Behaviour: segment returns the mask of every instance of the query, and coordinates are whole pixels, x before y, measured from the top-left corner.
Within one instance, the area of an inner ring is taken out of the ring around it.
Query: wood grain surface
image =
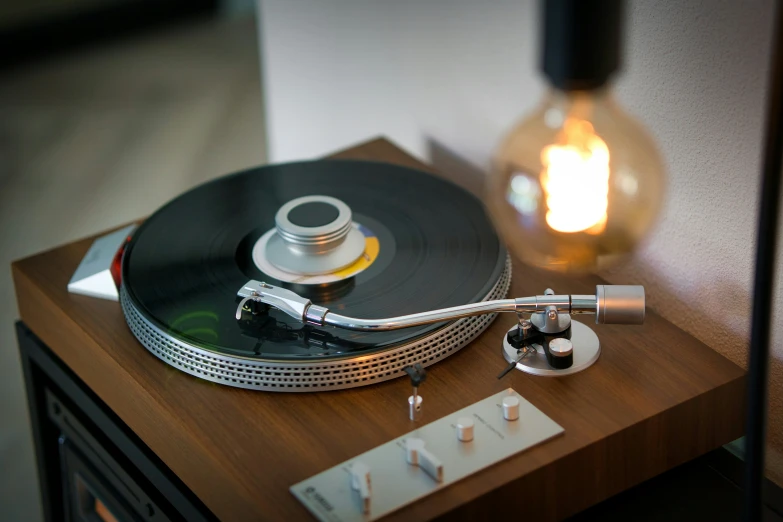
[[[649,310],[645,326],[591,326],[599,334],[603,349],[599,362],[586,371],[559,379],[532,376],[515,371],[499,381],[495,376],[505,365],[500,349],[504,332],[513,325],[516,316],[505,314],[471,345],[432,367],[420,393],[427,399],[423,422],[429,422],[511,386],[565,429],[565,435],[506,460],[389,516],[388,520],[419,520],[445,516],[485,517],[512,509],[527,520],[559,520],[742,435],[744,407],[744,370]],[[309,514],[288,491],[289,486],[415,428],[407,417],[408,380],[403,378],[352,390],[298,394],[270,393],[235,389],[203,381],[171,368],[146,351],[131,335],[118,304],[67,293],[66,284],[93,240],[89,238],[13,263],[13,274],[22,319],[201,499],[221,520],[305,520]],[[543,273],[515,263],[511,295],[536,295],[549,286],[562,293],[591,294],[600,278],[571,279]],[[383,161],[423,169],[428,168],[387,141],[380,139],[337,153],[334,157]]]

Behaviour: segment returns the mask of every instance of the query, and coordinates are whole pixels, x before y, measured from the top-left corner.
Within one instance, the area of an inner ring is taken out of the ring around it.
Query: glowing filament
[[[609,152],[606,143],[595,133],[592,125],[587,121],[567,119],[558,138],[559,143],[544,147],[541,158],[544,169],[541,175],[541,184],[545,190],[547,208],[546,221],[551,228],[557,231],[569,233],[584,231],[595,234],[603,231],[607,217],[609,178]]]

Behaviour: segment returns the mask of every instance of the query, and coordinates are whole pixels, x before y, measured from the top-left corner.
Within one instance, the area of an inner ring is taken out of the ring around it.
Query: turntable
[[[119,299],[131,331],[147,349],[165,362],[194,376],[222,384],[265,391],[325,391],[366,385],[401,376],[412,365],[429,366],[467,345],[489,326],[497,313],[510,312],[520,316],[519,326],[509,331],[501,353],[510,366],[537,375],[565,375],[583,370],[598,360],[601,345],[595,333],[570,315],[594,314],[598,323],[642,324],[645,312],[643,287],[598,285],[592,295],[557,295],[550,288],[528,298],[506,299],[511,279],[511,260],[477,198],[451,182],[419,170],[368,161],[324,160],[262,167],[206,183],[174,199],[144,222],[123,247]]]
[[[166,205],[137,228],[124,245],[118,304],[66,292],[66,285],[93,242],[88,239],[15,263],[14,274],[22,320],[102,403],[217,517],[228,520],[299,519],[311,512],[322,519],[367,519],[402,482],[385,482],[365,465],[401,451],[390,461],[430,489],[379,514],[389,519],[426,519],[452,512],[464,516],[515,512],[521,498],[531,519],[561,519],[737,437],[742,433],[743,370],[645,308],[641,288],[609,286],[596,277],[571,278],[541,272],[510,260],[476,198],[382,139],[343,152],[328,160],[253,169],[197,188]],[[483,460],[466,466],[468,445]],[[332,486],[343,492],[338,501],[321,493]],[[418,441],[448,433],[441,446]],[[505,442],[486,445],[488,434]],[[595,328],[579,317],[598,319]]]
[[[505,298],[511,279],[510,259],[492,227],[478,199],[452,183],[421,171],[377,162],[329,160],[262,167],[210,182],[187,192],[162,208],[133,233],[124,250],[120,301],[132,332],[148,350],[169,364],[198,377],[231,386],[270,391],[320,391],[366,385],[402,375],[404,367],[417,363],[432,364],[467,344],[488,326],[493,316],[482,315],[459,321],[437,321],[396,330],[372,328],[361,331],[327,325],[314,325],[286,313],[286,306],[263,307],[240,289],[264,282],[264,286],[329,307],[331,311],[368,318],[407,314]]]

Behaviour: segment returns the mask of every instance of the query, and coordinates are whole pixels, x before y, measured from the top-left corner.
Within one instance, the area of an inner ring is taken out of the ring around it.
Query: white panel
[[[118,292],[110,271],[111,265],[120,248],[137,225],[130,225],[103,236],[95,240],[83,258],[68,285],[68,292],[82,294],[94,297],[118,301]]]
[[[462,409],[366,452],[291,487],[291,491],[319,520],[335,522],[354,522],[377,519],[500,461],[563,433],[564,429],[510,388]],[[442,465],[442,482],[438,482],[420,466],[409,464],[406,459],[406,441],[412,437],[423,440],[426,448]],[[358,462],[364,467],[369,467],[371,490],[368,513],[363,513],[363,503],[358,492],[351,485],[351,466]],[[458,440],[456,430],[457,419],[462,417],[472,418],[474,425],[473,440],[466,442]],[[519,415],[517,420],[505,420],[502,403],[505,397],[516,397],[519,401]]]

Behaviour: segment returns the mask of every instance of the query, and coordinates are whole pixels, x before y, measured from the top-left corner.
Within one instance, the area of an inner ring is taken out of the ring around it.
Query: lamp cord
[[[762,520],[762,490],[765,468],[765,441],[767,422],[767,403],[768,371],[772,300],[775,284],[775,264],[783,149],[783,8],[779,3],[776,7],[771,66],[769,81],[768,101],[757,233],[750,348],[747,379],[747,411],[745,443],[745,490],[743,518],[746,522],[756,522]]]

